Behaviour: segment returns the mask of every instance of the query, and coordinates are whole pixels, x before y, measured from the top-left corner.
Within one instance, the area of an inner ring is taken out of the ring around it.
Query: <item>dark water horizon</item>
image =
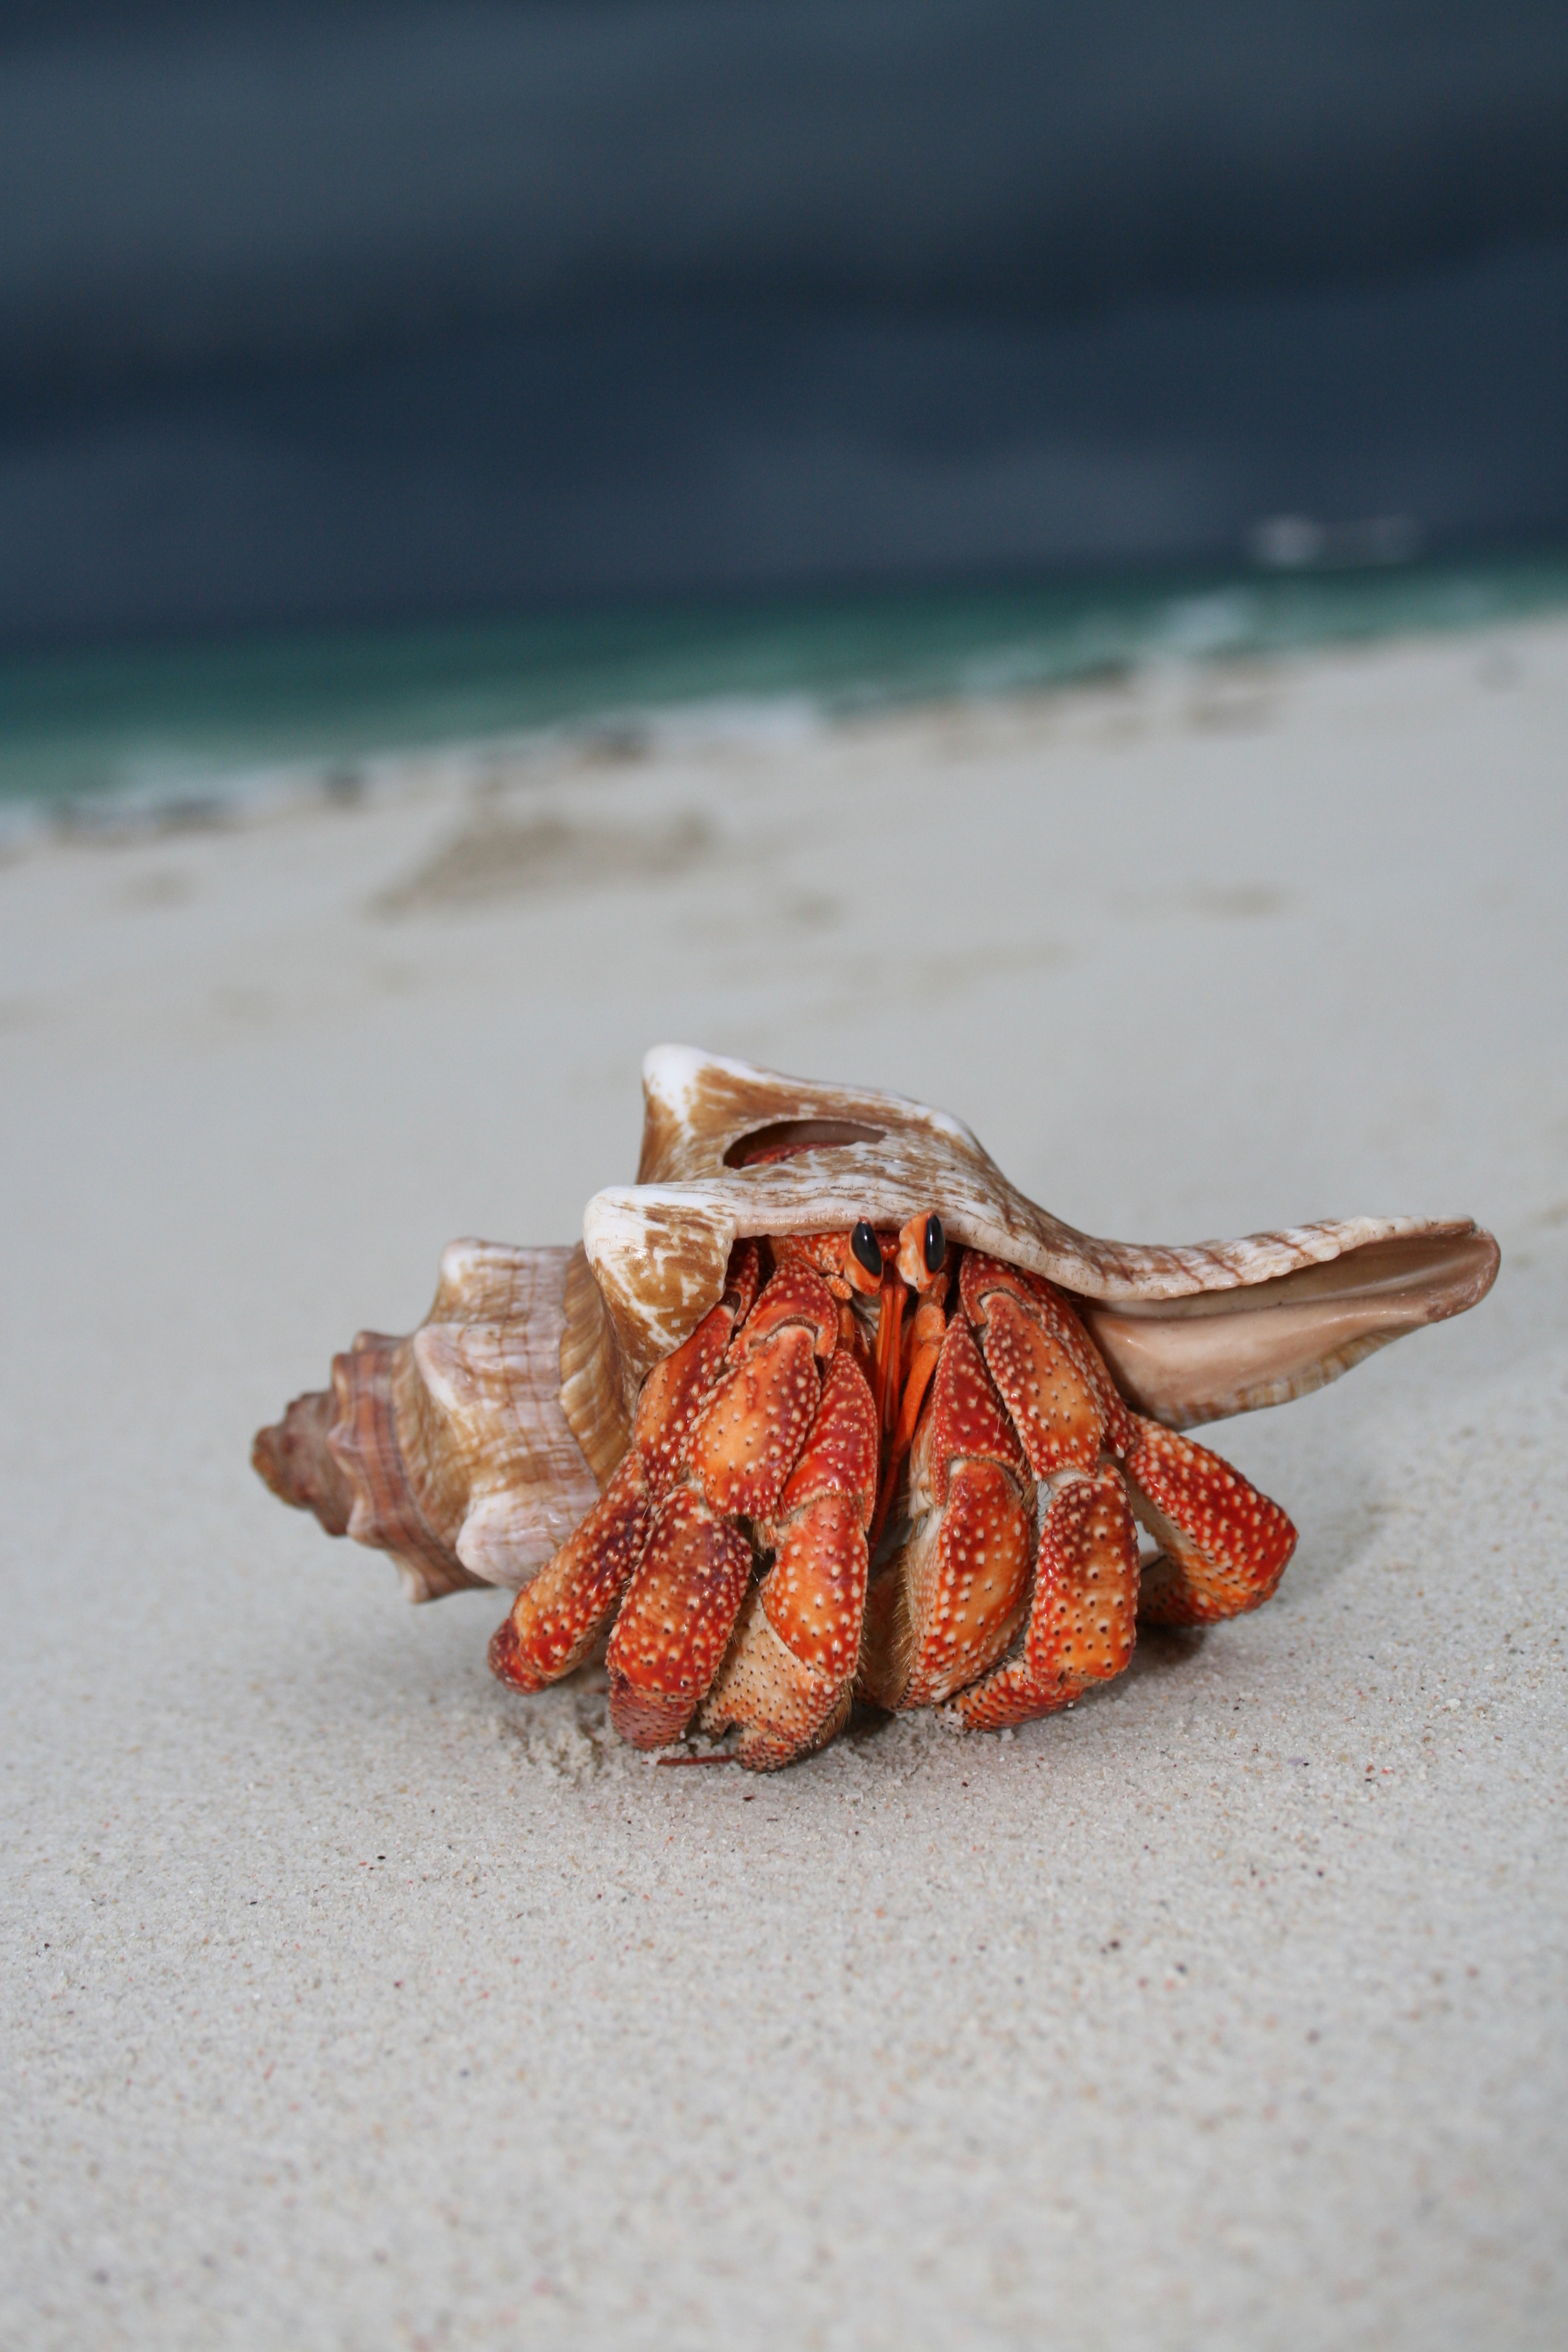
[[[818,723],[880,707],[994,698],[1130,677],[1152,664],[1257,660],[1382,639],[1483,628],[1568,608],[1568,547],[1516,549],[1399,562],[1300,563],[1302,526],[1279,526],[1284,564],[754,596],[587,604],[552,610],[41,650],[0,656],[0,802],[13,816],[95,818],[195,807],[279,787],[353,795],[374,761],[442,747],[484,753],[563,731],[637,741],[671,726],[735,734]]]

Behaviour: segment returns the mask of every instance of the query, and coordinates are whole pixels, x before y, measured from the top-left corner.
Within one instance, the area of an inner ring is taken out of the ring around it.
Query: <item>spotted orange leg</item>
[[[1153,1623],[1188,1625],[1218,1622],[1256,1608],[1271,1596],[1296,1547],[1296,1530],[1286,1514],[1225,1460],[1182,1434],[1132,1414],[1136,1436],[1124,1465],[1135,1515],[1163,1549],[1144,1570],[1140,1601],[1140,1618]]]
[[[837,1306],[819,1274],[802,1259],[779,1265],[731,1341],[722,1369],[689,1433],[680,1472],[655,1512],[609,1642],[610,1716],[616,1731],[637,1746],[656,1747],[678,1737],[710,1688],[727,1647],[751,1579],[753,1549],[740,1521],[767,1522],[776,1511],[818,1412],[822,1388],[816,1364],[832,1362],[837,1345]]]
[[[847,1716],[858,1661],[868,1564],[868,1528],[877,1486],[878,1420],[868,1382],[854,1352],[841,1348],[828,1367],[816,1415],[805,1447],[771,1517],[758,1523],[758,1538],[775,1557],[767,1575],[747,1594],[734,1638],[700,1718],[703,1729],[717,1735],[739,1725],[738,1756],[742,1764],[762,1769],[781,1766],[832,1738]]]
[[[999,1727],[1066,1706],[1093,1681],[1114,1677],[1129,1664],[1134,1643],[1140,1570],[1137,1536],[1123,1479],[1106,1454],[1108,1442],[1123,1453],[1131,1441],[1131,1421],[1067,1302],[1049,1286],[979,1253],[970,1253],[961,1272],[961,1300],[1046,1496],[1028,1617],[1016,1652],[953,1702],[965,1727]]]
[[[949,1321],[910,1454],[910,1535],[868,1590],[862,1688],[872,1701],[893,1709],[936,1704],[987,1671],[1012,1641],[1026,1612],[1034,1548],[1035,1487],[1029,1463],[964,1317]]]
[[[734,1330],[744,1322],[757,1296],[761,1266],[755,1243],[744,1242],[731,1255],[723,1297],[684,1344],[649,1373],[639,1393],[630,1447],[595,1507],[540,1573],[523,1590],[489,1643],[489,1663],[499,1678],[523,1691],[536,1692],[584,1663],[606,1628],[642,1556],[653,1517],[682,1463],[688,1437],[709,1396]]]
[[[1285,1514],[1216,1456],[1128,1410],[1070,1304],[1042,1280],[972,1252],[960,1276],[962,1303],[1046,1496],[1028,1619],[1016,1651],[953,1701],[965,1728],[998,1727],[1053,1711],[1127,1667],[1139,1614],[1190,1623],[1256,1605],[1272,1591],[1295,1543]],[[1134,1511],[1166,1546],[1167,1557],[1152,1566],[1142,1597]]]

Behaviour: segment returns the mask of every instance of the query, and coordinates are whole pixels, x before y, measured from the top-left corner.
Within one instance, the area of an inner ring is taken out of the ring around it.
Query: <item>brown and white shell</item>
[[[1180,1429],[1309,1393],[1399,1336],[1477,1304],[1496,1278],[1498,1244],[1468,1219],[1357,1218],[1188,1246],[1138,1245],[1095,1239],[1060,1222],[1013,1188],[962,1121],[887,1093],[796,1080],[692,1048],[663,1045],[644,1060],[645,1125],[637,1182],[595,1194],[576,1249],[455,1241],[443,1254],[437,1293],[426,1324],[405,1339],[364,1333],[333,1363],[331,1389],[301,1397],[254,1442],[255,1468],[283,1500],[313,1510],[325,1528],[391,1552],[415,1601],[470,1586],[525,1584],[583,1517],[625,1450],[639,1383],[718,1301],[731,1245],[745,1235],[846,1229],[864,1215],[887,1227],[934,1208],[952,1237],[1046,1276],[1073,1297],[1127,1400],[1150,1417]],[[790,1155],[747,1165],[752,1154],[782,1144]]]

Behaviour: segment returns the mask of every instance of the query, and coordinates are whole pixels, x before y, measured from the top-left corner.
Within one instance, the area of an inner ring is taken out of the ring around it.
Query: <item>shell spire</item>
[[[596,1463],[608,1474],[626,1442],[616,1377],[600,1374],[600,1351],[614,1346],[580,1248],[522,1249],[464,1239],[444,1251],[437,1296],[426,1322],[405,1339],[364,1332],[333,1362],[331,1389],[296,1398],[279,1423],[258,1432],[251,1457],[258,1473],[282,1500],[313,1511],[324,1528],[394,1555],[410,1599],[424,1601],[475,1585],[521,1586],[557,1549],[597,1497]]]

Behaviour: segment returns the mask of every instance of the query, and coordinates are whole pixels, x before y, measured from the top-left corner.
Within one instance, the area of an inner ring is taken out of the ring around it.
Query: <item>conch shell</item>
[[[407,1339],[364,1333],[333,1363],[331,1389],[302,1396],[254,1441],[254,1467],[282,1500],[313,1510],[325,1528],[392,1553],[410,1598],[422,1601],[467,1586],[526,1584],[586,1513],[624,1453],[641,1380],[684,1340],[720,1297],[731,1245],[743,1236],[847,1229],[862,1216],[886,1227],[934,1209],[952,1238],[1045,1276],[1071,1296],[1125,1397],[1143,1414],[1178,1430],[1308,1393],[1403,1334],[1465,1310],[1487,1294],[1500,1265],[1497,1243],[1469,1220],[1353,1218],[1199,1245],[1158,1247],[1097,1240],[1060,1222],[1014,1189],[962,1121],[889,1094],[793,1079],[691,1048],[665,1045],[645,1057],[645,1128],[637,1182],[593,1196],[578,1247],[524,1248],[463,1239],[447,1247],[430,1317]]]

